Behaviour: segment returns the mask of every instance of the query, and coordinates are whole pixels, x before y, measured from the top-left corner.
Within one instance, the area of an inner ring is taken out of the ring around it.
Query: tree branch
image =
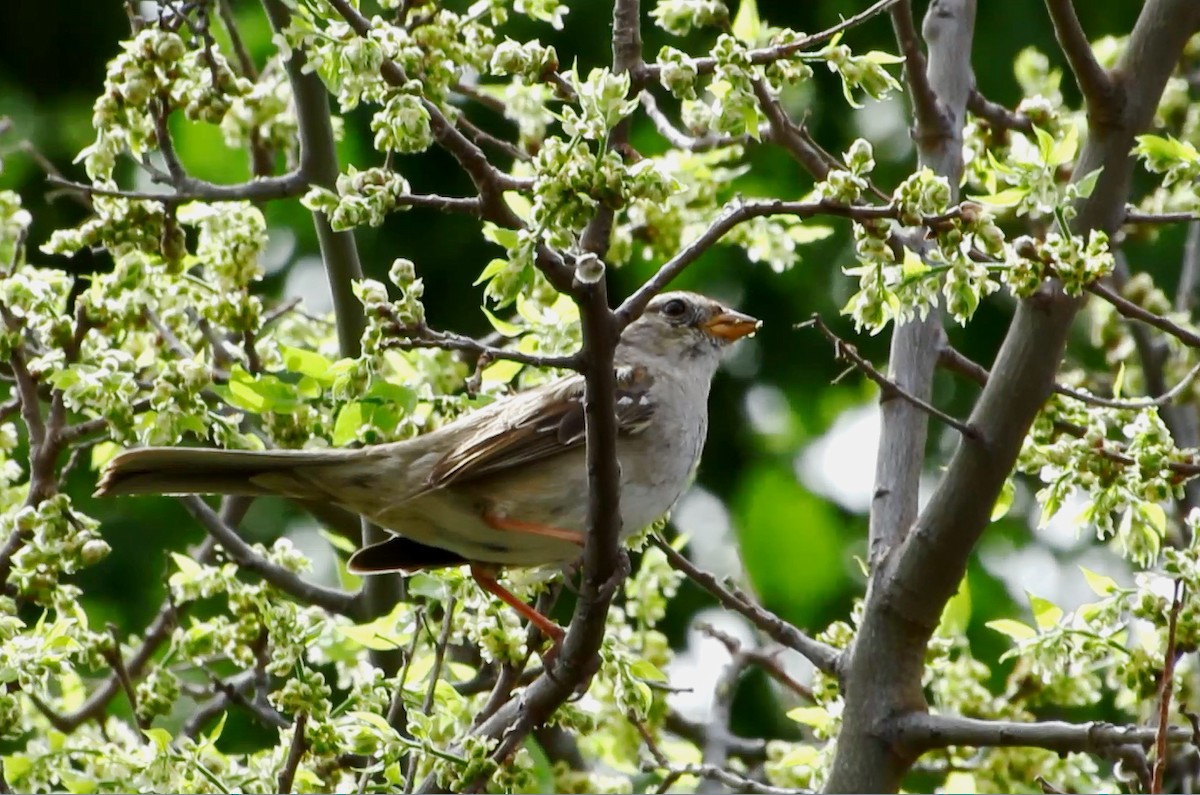
[[[992,504],[1012,469],[1030,425],[1051,391],[1070,327],[1081,302],[1066,296],[1053,283],[1020,304],[969,422],[980,432],[982,442],[962,438],[935,490],[901,546],[890,555],[872,582],[851,659],[844,721],[828,789],[835,791],[895,791],[912,760],[875,733],[880,716],[923,712],[926,706],[921,684],[926,645],[946,603],[959,587],[970,554],[989,522]],[[1074,171],[1079,176],[1102,169],[1094,191],[1078,203],[1073,229],[1076,233],[1098,228],[1112,233],[1123,218],[1133,167],[1129,154],[1136,135],[1148,127],[1164,87],[1188,39],[1200,23],[1200,6],[1190,0],[1147,0],[1115,73],[1137,90],[1123,91],[1124,100],[1111,122],[1093,124]],[[886,671],[878,668],[881,660],[889,661]]]
[[[339,169],[327,92],[318,74],[306,71],[306,55],[294,50],[286,65],[292,88],[299,130],[301,171],[316,185],[330,189],[335,187]],[[353,291],[353,282],[364,278],[353,233],[349,231],[334,232],[325,213],[313,212],[313,220],[332,295],[341,355],[355,359],[361,352],[361,338],[365,328],[365,314]],[[384,615],[403,597],[403,580],[398,574],[369,576],[363,586],[365,605],[369,615]],[[291,12],[285,0],[262,0],[273,30],[278,33],[290,24]],[[400,650],[371,650],[372,663],[390,675],[397,671],[401,663]],[[361,543],[364,547],[385,541],[388,534],[363,518]]]
[[[866,9],[821,32],[807,36],[789,44],[749,50],[748,56],[751,63],[757,65],[765,65],[788,57],[826,42],[838,34],[857,26],[888,9],[901,0],[879,0]],[[702,57],[691,60],[698,74],[705,75],[713,73],[718,65],[714,57]],[[656,64],[646,64],[642,70],[644,78],[658,80],[662,69]]]
[[[1096,59],[1086,35],[1081,26],[1073,6],[1073,0],[1044,0],[1052,21],[1056,37],[1075,77],[1088,109],[1089,115],[1105,114],[1112,110],[1114,84],[1108,74]]]
[[[968,97],[967,108],[970,112],[983,119],[994,128],[1005,130],[1016,130],[1029,135],[1033,134],[1033,124],[1031,119],[1024,114],[1012,111],[1000,104],[993,102],[986,97],[977,89],[972,89]]]
[[[942,411],[927,401],[910,393],[879,371],[859,353],[854,345],[849,344],[831,330],[817,314],[808,321],[797,324],[796,328],[812,327],[817,329],[823,336],[833,344],[835,351],[835,358],[850,361],[852,366],[881,388],[880,404],[898,398],[921,410],[969,438],[978,438],[976,431],[967,424]]]
[[[717,599],[722,606],[743,616],[767,635],[784,646],[800,653],[821,671],[840,677],[843,656],[840,650],[811,638],[795,627],[767,610],[752,603],[745,595],[721,584],[714,575],[696,566],[658,535],[650,535],[650,541],[664,553],[671,566],[686,575],[698,585]]]
[[[212,510],[203,499],[195,495],[178,496],[180,502],[243,570],[256,574],[268,583],[303,603],[322,607],[330,612],[350,617],[358,622],[369,618],[364,592],[350,593],[308,582],[293,572],[269,561],[261,556]]]
[[[883,734],[891,741],[899,743],[911,753],[918,754],[930,750],[955,746],[986,747],[1037,747],[1061,754],[1074,753],[1101,753],[1126,745],[1149,746],[1155,741],[1156,727],[1119,726],[1098,722],[1079,724],[1056,721],[1043,721],[1027,723],[985,720],[925,713],[911,713],[886,722]],[[1182,727],[1172,726],[1167,734],[1172,743],[1185,743],[1191,741],[1191,732]]]

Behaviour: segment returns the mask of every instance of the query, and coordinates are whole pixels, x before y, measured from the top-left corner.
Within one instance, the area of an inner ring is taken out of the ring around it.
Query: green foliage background
[[[817,629],[845,615],[864,582],[855,557],[865,557],[866,520],[811,493],[794,475],[795,454],[828,430],[843,411],[872,401],[878,394],[855,374],[831,384],[842,369],[821,337],[792,327],[817,311],[846,336],[853,336],[849,321],[836,315],[853,288],[839,270],[852,260],[846,223],[832,237],[803,249],[804,261],[781,275],[747,261],[740,248],[715,248],[678,283],[727,298],[766,321],[751,350],[719,375],[713,389],[711,431],[698,483],[728,504],[749,578],[766,606],[799,626]],[[77,178],[82,172],[70,159],[91,140],[91,102],[102,87],[104,66],[129,28],[121,3],[87,0],[0,3],[0,114],[14,124],[3,145],[27,138],[60,169]],[[93,627],[111,621],[125,632],[142,627],[161,602],[167,554],[199,539],[202,533],[176,503],[167,499],[91,501],[94,473],[82,468],[69,485],[81,509],[100,519],[113,555],[80,575]],[[390,216],[381,229],[360,227],[356,232],[367,275],[382,280],[395,256],[411,258],[426,284],[425,302],[432,326],[478,335],[490,330],[479,306],[483,289],[468,287],[493,254],[470,218],[418,210]],[[1040,0],[980,3],[973,61],[979,87],[993,100],[1011,106],[1021,97],[1012,75],[1013,58],[1025,47],[1037,47],[1062,67]],[[855,112],[846,107],[837,77],[818,69],[806,125],[830,152],[841,152],[859,134],[875,141],[880,184],[893,184],[911,171],[914,155],[902,128],[883,141],[857,126],[865,114],[879,116],[878,107]],[[0,186],[20,191],[35,220],[30,249],[42,244],[52,229],[72,226],[84,217],[82,206],[42,189],[43,170],[31,156],[9,154]],[[970,636],[979,659],[995,659],[1010,643],[982,625],[988,620],[1028,610],[976,562],[970,571]],[[178,125],[174,131],[179,154],[199,178],[235,183],[249,176],[243,156],[225,149],[216,131]],[[581,69],[609,63],[609,3],[573,3],[557,48],[578,58]],[[812,180],[778,148],[753,154],[754,169],[738,185],[745,195],[801,197]],[[769,23],[812,32],[864,8],[866,2],[759,0],[760,13]],[[736,702],[733,727],[738,733],[794,734],[757,672],[748,679]],[[997,296],[987,301],[967,331],[951,327],[952,342],[975,360],[990,362],[1010,315],[1012,299]],[[436,150],[400,165],[416,191],[465,196],[471,187],[449,156]],[[756,434],[746,416],[745,395],[754,384],[777,388],[786,400],[787,420],[778,434]],[[1117,0],[1091,0],[1076,7],[1091,37],[1130,30],[1139,5]],[[267,207],[270,228],[288,227],[297,236],[290,261],[317,253],[309,213],[294,200]],[[280,534],[293,515],[280,503],[261,500],[243,526],[252,540],[268,540]],[[676,644],[682,644],[690,617],[711,600],[687,583],[662,626]],[[236,2],[239,22],[252,53],[262,56],[269,48],[269,30],[257,2]],[[341,163],[361,162],[371,146],[366,110],[347,116]],[[1035,543],[1024,520],[1028,511],[1015,511],[992,529],[984,545]],[[855,51],[896,49],[885,16],[850,33]],[[964,413],[975,390],[942,374],[935,384],[935,401],[952,413]],[[1158,250],[1179,251],[1182,230],[1167,230],[1156,245],[1146,241],[1131,247],[1134,270],[1154,264]],[[611,292],[622,297],[652,273],[657,263],[640,263],[614,273]],[[233,714],[224,736],[232,747],[257,741],[253,722]],[[107,267],[105,260],[83,254],[72,259],[40,257],[49,264],[79,273]],[[863,353],[877,362],[886,357],[887,335],[857,340]],[[633,144],[650,152],[663,144],[649,129],[634,128]],[[648,54],[668,40],[665,33],[644,25]],[[265,293],[280,292],[287,269],[266,278]],[[504,132],[505,121],[476,114],[482,126]],[[871,469],[872,450],[858,450],[864,471]],[[944,454],[951,440],[934,433],[934,446]],[[1075,105],[1074,86],[1067,79],[1063,90]],[[896,108],[895,117],[908,119],[908,108]]]

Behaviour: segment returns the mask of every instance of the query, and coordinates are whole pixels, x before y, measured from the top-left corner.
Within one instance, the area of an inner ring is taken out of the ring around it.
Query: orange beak
[[[724,310],[703,324],[706,332],[727,342],[732,342],[752,334],[761,326],[762,322],[751,316],[731,310]]]

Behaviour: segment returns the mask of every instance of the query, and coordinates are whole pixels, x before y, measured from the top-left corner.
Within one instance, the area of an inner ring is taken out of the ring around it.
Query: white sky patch
[[[306,256],[297,260],[288,273],[284,290],[284,301],[296,297],[301,298],[308,312],[315,315],[323,315],[334,310],[322,260],[315,256]]]
[[[796,459],[794,467],[798,479],[813,492],[833,500],[846,509],[860,513],[868,511],[870,506],[880,432],[879,412],[877,406],[866,405],[845,410],[839,415],[828,432],[804,449]]]
[[[770,436],[780,436],[787,433],[791,425],[791,412],[785,395],[779,388],[765,384],[755,384],[747,390],[744,401],[745,412],[754,430],[760,434]]]
[[[668,694],[668,704],[686,718],[694,721],[707,722],[712,710],[715,685],[722,672],[731,660],[731,654],[721,642],[703,633],[697,628],[698,624],[707,624],[735,638],[748,647],[755,645],[753,631],[745,620],[718,608],[709,608],[696,614],[688,631],[687,646],[668,663],[666,672],[671,686],[680,690]]]
[[[695,485],[681,499],[672,513],[672,522],[680,533],[688,537],[687,555],[698,566],[713,573],[719,577],[740,576],[742,568],[729,512],[718,497]]]

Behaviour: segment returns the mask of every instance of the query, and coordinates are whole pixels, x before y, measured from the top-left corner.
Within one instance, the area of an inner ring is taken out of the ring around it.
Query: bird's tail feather
[[[314,479],[319,482],[320,474],[312,470],[344,462],[348,450],[294,451],[237,451],[196,448],[151,448],[134,449],[121,453],[108,464],[97,486],[96,495],[171,494],[224,494],[254,496],[273,494],[302,497],[320,493],[320,488],[314,489]]]

